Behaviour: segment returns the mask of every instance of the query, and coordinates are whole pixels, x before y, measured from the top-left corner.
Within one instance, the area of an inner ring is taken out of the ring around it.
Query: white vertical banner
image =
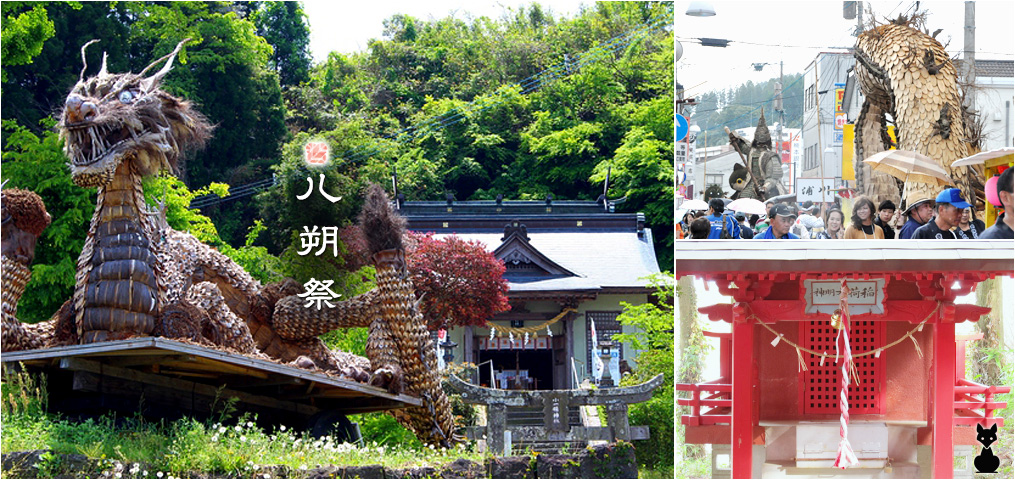
[[[591,352],[592,358],[589,359],[593,367],[592,369],[593,377],[597,382],[601,379],[604,366],[599,356],[598,341],[594,320],[589,316],[591,343]]]

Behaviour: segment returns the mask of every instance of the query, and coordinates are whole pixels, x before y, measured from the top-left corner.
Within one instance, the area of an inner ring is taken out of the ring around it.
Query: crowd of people
[[[848,222],[842,210],[836,207],[828,208],[821,219],[819,207],[809,202],[798,204],[766,202],[767,215],[747,215],[727,210],[724,198],[709,199],[707,211],[687,212],[676,226],[678,236],[693,239],[948,239],[1013,239],[1013,189],[1013,168],[1008,168],[998,177],[995,204],[1000,210],[996,223],[988,228],[975,214],[973,206],[963,198],[960,190],[956,188],[943,189],[934,199],[918,193],[909,195],[905,202],[905,209],[900,210],[889,199],[876,206],[869,198],[861,196],[853,202],[851,215]]]

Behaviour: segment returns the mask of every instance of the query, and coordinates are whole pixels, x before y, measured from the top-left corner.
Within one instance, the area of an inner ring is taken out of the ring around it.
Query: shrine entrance
[[[740,478],[788,478],[792,477],[949,478],[968,473],[955,470],[956,456],[978,450],[975,425],[1003,427],[1003,420],[993,412],[1006,406],[993,395],[1010,392],[1010,387],[982,385],[965,378],[965,345],[974,338],[956,335],[956,324],[978,321],[992,309],[957,301],[987,279],[1014,274],[1011,241],[874,241],[856,242],[829,240],[818,242],[690,242],[680,248],[684,257],[677,259],[676,276],[694,275],[714,284],[733,302],[698,308],[710,320],[730,323],[731,333],[705,333],[720,341],[720,378],[708,382],[676,385],[681,394],[677,404],[690,407],[690,413],[681,417],[687,443],[707,444],[730,454],[732,470],[712,473]]]
[[[509,390],[548,390],[553,389],[553,366],[552,362],[553,352],[550,348],[527,350],[478,350],[478,364],[492,363],[492,368],[480,368],[478,372],[480,385]],[[491,382],[491,373],[494,377]]]

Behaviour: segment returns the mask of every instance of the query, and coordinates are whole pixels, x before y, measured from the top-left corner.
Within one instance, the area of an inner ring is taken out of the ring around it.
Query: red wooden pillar
[[[754,395],[753,383],[754,345],[754,325],[741,314],[735,314],[732,329],[733,356],[732,379],[732,412],[731,431],[732,435],[731,450],[731,470],[732,478],[751,478],[753,461],[752,457],[753,439],[753,404],[758,400]]]
[[[938,323],[934,325],[933,354],[933,397],[932,408],[933,412],[932,441],[932,478],[952,478],[954,474],[954,392],[956,368],[955,361],[956,348],[955,341],[955,323]]]

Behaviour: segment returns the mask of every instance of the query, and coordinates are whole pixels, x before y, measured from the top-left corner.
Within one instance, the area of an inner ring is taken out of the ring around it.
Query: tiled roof
[[[599,290],[605,288],[627,288],[648,286],[649,282],[643,278],[659,271],[649,230],[645,229],[640,237],[637,232],[528,232],[529,243],[545,256],[578,275],[578,277],[553,277],[540,280],[533,278],[509,278],[511,291],[580,290]],[[475,240],[485,245],[488,251],[494,251],[501,243],[502,233],[457,233],[458,237],[467,240]],[[434,237],[441,238],[447,234],[439,234]]]
[[[978,77],[1011,77],[1015,76],[1015,60],[997,60],[977,59],[975,62],[975,75]],[[956,68],[961,72],[962,68],[963,60],[960,59],[955,61]]]
[[[509,270],[505,275],[512,292],[600,292],[604,289],[628,290],[642,290],[650,284],[643,278],[659,271],[654,249],[651,230],[645,227],[643,214],[637,213],[608,213],[602,204],[590,201],[553,201],[548,205],[545,200],[533,201],[456,201],[449,205],[445,202],[403,202],[399,212],[406,217],[408,230],[434,233],[436,239],[455,234],[461,239],[479,241],[488,251],[493,252],[512,239],[527,238],[527,248],[535,249],[535,255],[545,257],[543,262],[532,262],[542,266],[543,274]],[[524,233],[505,239],[506,228],[515,222],[525,226]],[[510,256],[518,254],[518,244],[513,246],[498,254]],[[550,264],[560,267],[556,271],[546,270]]]

